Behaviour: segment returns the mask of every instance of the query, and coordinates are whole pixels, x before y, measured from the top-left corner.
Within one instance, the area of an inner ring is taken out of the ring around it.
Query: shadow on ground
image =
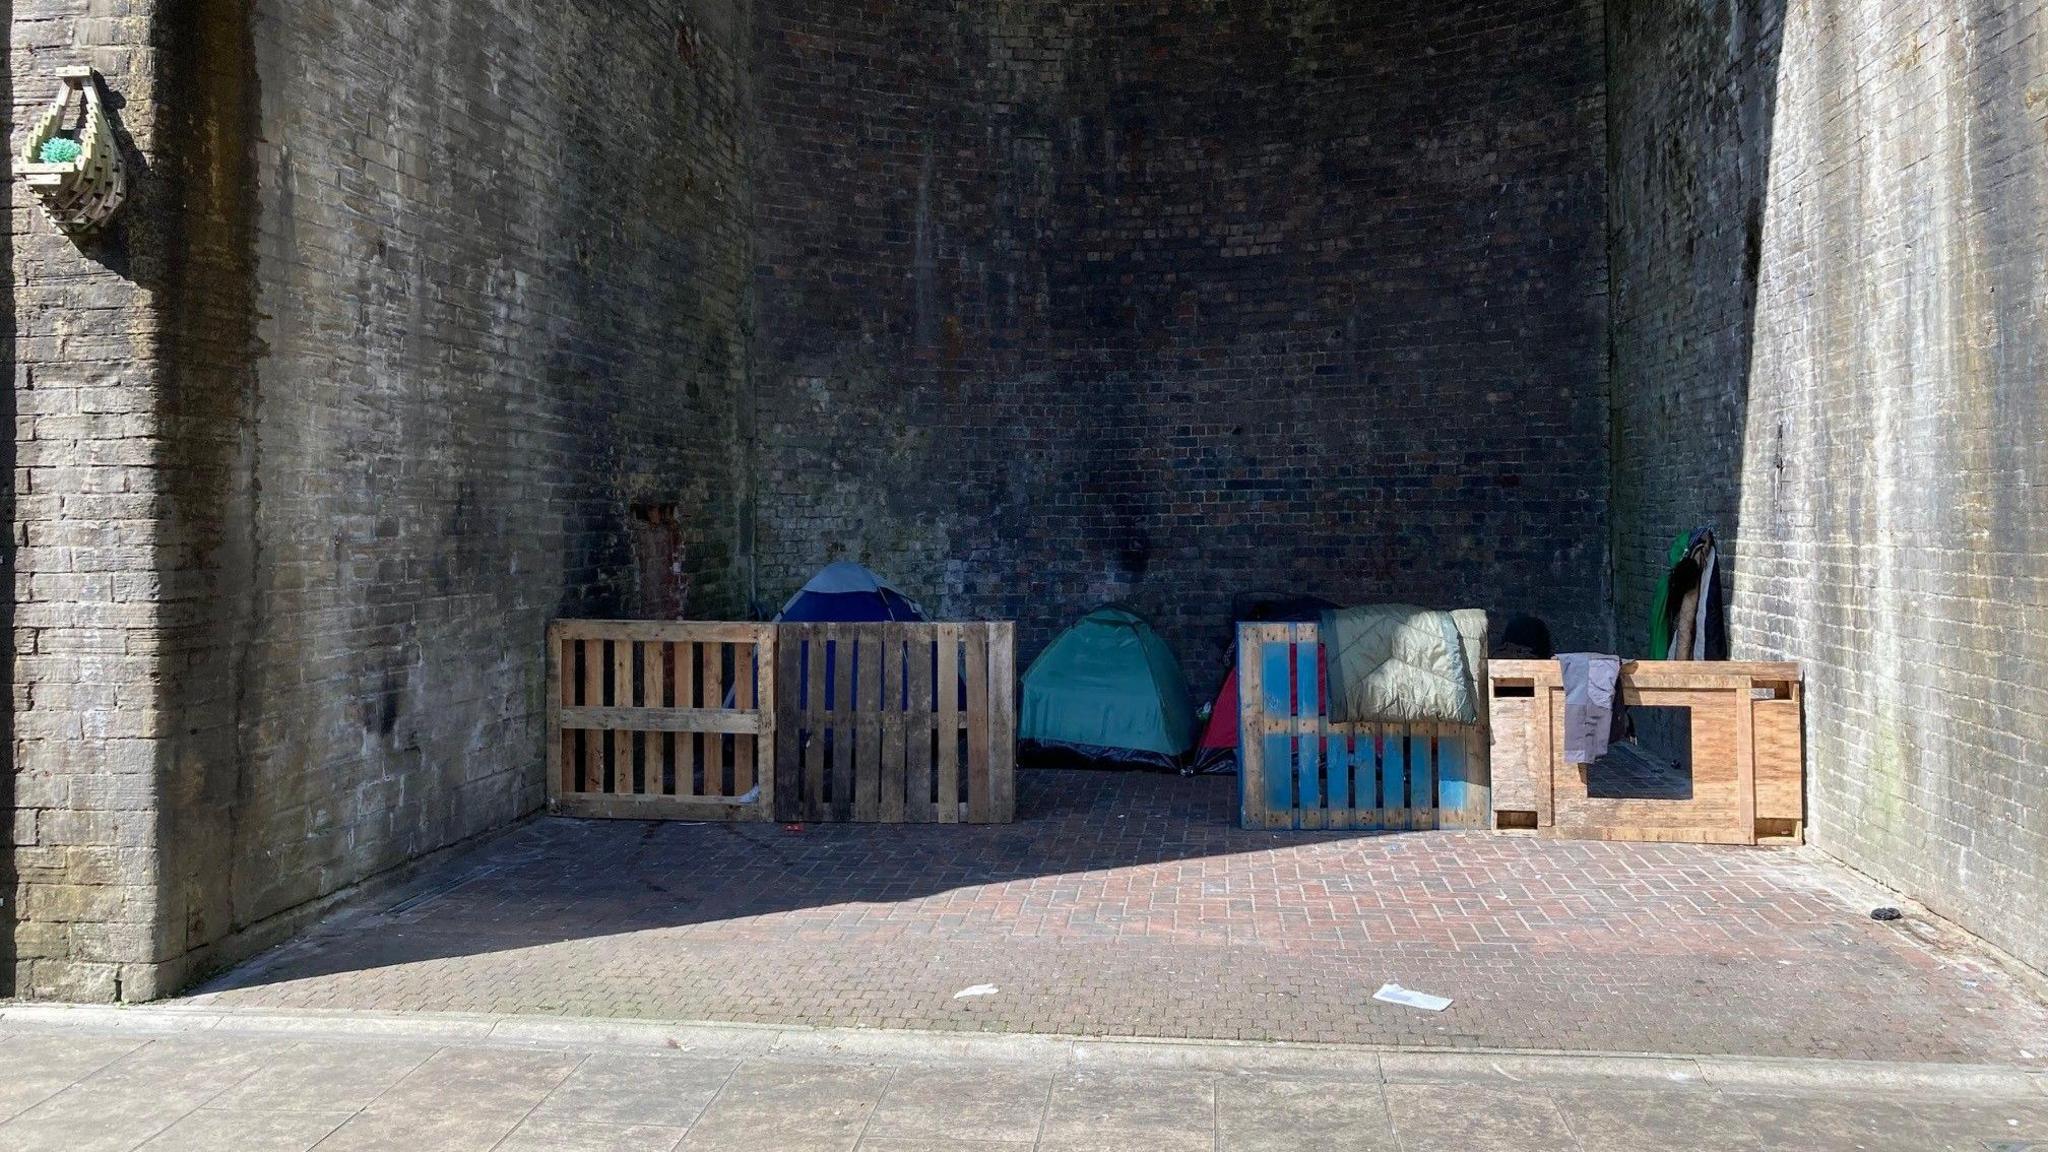
[[[834,1026],[1518,1048],[2027,1063],[2048,1054],[2048,1012],[1987,958],[1925,923],[1875,924],[1866,911],[1884,895],[1806,851],[1561,841],[1484,833],[1247,833],[1232,826],[1233,780],[1051,770],[1020,773],[1018,822],[1008,827],[696,825],[539,819],[446,864],[398,895],[346,913],[204,988],[190,1002],[221,1007],[475,1012]],[[1452,997],[1451,1010],[1432,1014],[1371,999],[1384,981]]]

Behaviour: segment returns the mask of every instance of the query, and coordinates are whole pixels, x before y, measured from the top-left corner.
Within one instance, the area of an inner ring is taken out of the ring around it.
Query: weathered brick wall
[[[1616,533],[1618,626],[1640,641],[1660,538],[1712,518],[1735,540],[1733,639],[1739,656],[1800,659],[1807,669],[1808,812],[1813,842],[2042,968],[2048,961],[2048,597],[2048,400],[2042,385],[2048,206],[2048,6],[2041,3],[1828,3],[1818,0],[1630,1],[1613,5]]]
[[[1568,644],[1607,645],[1603,51],[1599,4],[1580,0],[1250,4],[1211,0],[1130,4],[928,2],[875,7],[821,0],[762,0],[760,11],[759,307],[755,361],[760,454],[759,594],[771,608],[822,562],[844,554],[872,563],[944,614],[1020,619],[1027,658],[1058,627],[1101,600],[1127,601],[1162,626],[1199,683],[1215,683],[1232,592],[1267,589],[1544,612]]]
[[[610,3],[191,0],[117,7],[128,19],[12,26],[52,44],[49,60],[13,56],[15,90],[35,94],[53,61],[120,32],[157,47],[148,86],[112,47],[101,66],[133,110],[162,109],[159,137],[137,133],[155,193],[128,218],[155,265],[126,270],[81,255],[30,212],[15,211],[19,316],[47,342],[23,341],[22,497],[17,617],[17,818],[24,963],[37,994],[146,997],[273,938],[326,894],[530,811],[540,803],[541,627],[554,614],[632,614],[657,601],[714,616],[745,607],[737,549],[746,491],[743,391],[749,278],[747,13],[742,0]],[[650,559],[635,530],[674,509],[674,549]]]
[[[149,292],[163,272],[162,234],[139,224],[79,247],[57,233],[12,174],[12,154],[56,90],[59,68],[89,63],[130,99],[118,126],[143,150],[152,150],[159,126],[153,109],[159,59],[149,46],[153,5],[108,0],[12,0],[7,67],[10,95],[6,173],[11,194],[6,308],[12,437],[9,604],[11,849],[5,894],[10,947],[1,981],[16,995],[94,999],[113,998],[156,955],[156,744],[161,722],[154,689],[158,671],[156,515],[161,499],[153,408],[159,394],[154,352],[160,326]],[[162,189],[137,185],[135,208],[151,214],[163,207]]]

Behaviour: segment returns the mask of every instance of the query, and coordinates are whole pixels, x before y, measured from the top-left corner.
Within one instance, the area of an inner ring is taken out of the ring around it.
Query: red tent
[[[1233,664],[1212,706],[1212,710],[1199,738],[1193,756],[1193,772],[1206,774],[1234,770],[1239,742],[1239,701],[1237,669]]]
[[[1192,755],[1192,772],[1203,774],[1235,771],[1240,740],[1238,672],[1233,663],[1213,703],[1211,712]],[[1266,597],[1236,606],[1233,615],[1241,622],[1316,622],[1324,610],[1337,608],[1334,603],[1314,597]],[[1325,686],[1321,698],[1327,699],[1326,672],[1319,652],[1318,661],[1318,681]]]

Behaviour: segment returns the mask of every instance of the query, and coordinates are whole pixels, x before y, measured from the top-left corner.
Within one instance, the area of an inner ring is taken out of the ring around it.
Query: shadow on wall
[[[1674,536],[1713,524],[1722,543],[1722,591],[1730,592],[1733,547],[1739,533],[1746,422],[1755,344],[1764,221],[1786,0],[1681,4],[1650,0],[1617,0],[1608,7],[1612,453],[1611,523],[1614,531],[1616,639],[1625,655],[1648,655],[1649,611]]]
[[[1673,537],[1712,524],[1721,544],[1718,574],[1725,600],[1732,591],[1733,548],[1740,531],[1741,487],[1756,335],[1765,210],[1786,0],[1673,5],[1659,0],[1617,0],[1608,7],[1612,465],[1611,511],[1617,644],[1626,656],[1649,656],[1650,610]],[[1644,746],[1670,761],[1684,756],[1687,731],[1648,711],[1638,716],[1637,733]]]
[[[166,660],[181,673],[161,677],[157,706],[162,717],[178,717],[157,749],[160,845],[156,860],[163,958],[173,966],[239,926],[232,867],[236,806],[247,800],[246,754],[250,643],[262,605],[256,560],[253,413],[256,405],[254,256],[257,95],[249,0],[188,0],[180,17],[159,19],[165,35],[157,61],[158,108],[152,143],[159,169],[139,192],[134,209],[136,255],[164,272],[152,289],[162,325],[159,476],[166,506],[157,523],[157,567],[186,594],[166,597],[159,608]],[[162,978],[162,992],[181,984],[183,972],[172,966]]]

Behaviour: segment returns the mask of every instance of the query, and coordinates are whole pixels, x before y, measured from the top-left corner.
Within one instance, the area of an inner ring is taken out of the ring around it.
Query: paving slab
[[[1042,1068],[943,1065],[904,1067],[895,1074],[866,1128],[868,1139],[919,1140],[938,1142],[1018,1142],[1029,1144],[1038,1139],[1055,1077]]]
[[[607,1053],[589,1057],[539,1104],[534,1113],[537,1118],[568,1117],[614,1125],[685,1128],[693,1124],[730,1079],[739,1064],[738,1060],[641,1053]]]
[[[1924,921],[1872,922],[1868,907],[1894,898],[1807,850],[1552,841],[1484,833],[1253,833],[1234,828],[1231,780],[1040,769],[1019,774],[1019,821],[1012,826],[738,825],[536,820],[430,872],[405,892],[354,908],[182,1001],[195,1008],[458,1013],[839,1028],[1369,1044],[1404,1048],[1563,1050],[2048,1065],[2048,1007],[1969,940]],[[1449,1011],[1433,1014],[1370,999],[1385,980],[1453,998]],[[955,998],[980,983],[994,995]]]
[[[1082,1069],[1057,1078],[1049,1095],[1039,1143],[1045,1149],[1082,1150],[1151,1147],[1165,1152],[1212,1148],[1215,1141],[1216,1089],[1214,1073],[1182,1071],[1110,1072]]]
[[[0,1041],[0,1067],[7,1071],[0,1079],[0,1121],[6,1120],[53,1097],[81,1079],[141,1047],[144,1041],[124,1037],[56,1035],[11,1035]]]
[[[485,1038],[443,1044],[445,1020],[380,1016],[359,1032],[345,1015],[314,1013],[279,1033],[277,1015],[224,1013],[201,1035],[130,1021],[111,1032],[91,1013],[2,1011],[0,1021],[26,1051],[50,1054],[46,1077],[72,1077],[58,1092],[0,1125],[0,1152],[211,1148],[423,1152],[671,1152],[675,1147],[780,1152],[841,1148],[878,1152],[1183,1149],[1248,1152],[1288,1149],[1630,1152],[1756,1152],[1784,1148],[1993,1152],[2048,1142],[2048,1073],[1945,1065],[1904,1066],[1835,1061],[1755,1061],[1784,1074],[1773,1091],[1667,1075],[1687,1059],[1531,1053],[1378,1053],[1332,1047],[1326,1074],[1262,1062],[1261,1044],[1185,1041],[1009,1045],[1004,1038],[902,1033],[883,1058],[823,1031],[801,1057],[747,1040],[715,1055],[715,1038],[699,1053],[658,1052],[592,1028],[587,1041],[540,1047],[526,1039],[491,1039],[504,1020],[470,1016]],[[322,1082],[298,1093],[284,1088],[295,1075]]]
[[[705,1152],[770,1147],[798,1152],[850,1149],[857,1144],[892,1075],[893,1069],[777,1060],[755,1060],[736,1071],[685,1137],[681,1147]]]
[[[290,1045],[269,1062],[209,1101],[210,1108],[245,1111],[340,1112],[345,1115],[367,1106],[431,1058],[438,1049],[432,1043],[412,1042],[373,1046],[350,1042],[318,1041]]]
[[[1386,1103],[1378,1085],[1345,1079],[1288,1077],[1267,1074],[1220,1076],[1216,1084],[1217,1152],[1283,1152],[1303,1148],[1326,1148],[1373,1152],[1396,1150]]]
[[[201,1109],[187,1115],[141,1146],[142,1152],[309,1152],[350,1118],[351,1114],[296,1111],[229,1111]]]
[[[1514,1148],[1530,1152],[1578,1152],[1579,1145],[1555,1100],[1543,1089],[1510,1090],[1491,1087],[1449,1091],[1444,1085],[1387,1085],[1385,1092],[1392,1127],[1403,1152],[1462,1152],[1474,1148]]]
[[[670,1152],[684,1135],[685,1128],[653,1125],[619,1124],[568,1119],[556,1116],[533,1116],[522,1122],[493,1152]]]

